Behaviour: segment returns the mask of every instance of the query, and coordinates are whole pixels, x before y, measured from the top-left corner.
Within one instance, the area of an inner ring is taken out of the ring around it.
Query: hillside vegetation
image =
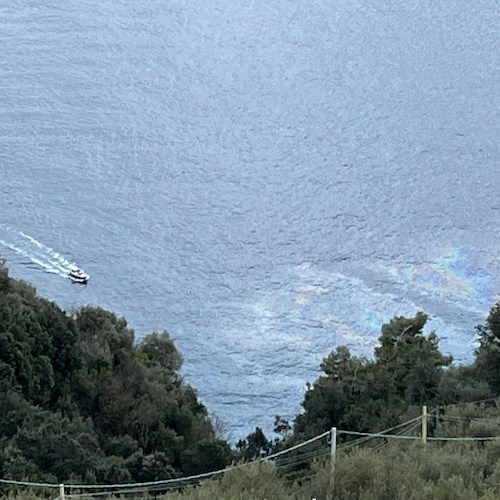
[[[85,307],[70,315],[51,302],[37,296],[33,288],[9,277],[6,268],[0,269],[0,479],[35,482],[85,484],[140,483],[191,476],[237,464],[236,468],[211,480],[172,483],[168,499],[183,498],[255,499],[326,498],[353,499],[500,499],[500,439],[500,413],[497,399],[500,394],[500,303],[493,306],[484,324],[477,327],[478,347],[469,366],[453,366],[451,357],[441,354],[437,333],[422,334],[428,317],[422,312],[411,318],[396,317],[384,325],[372,359],[354,356],[346,347],[337,347],[321,362],[322,375],[307,389],[302,402],[303,410],[292,424],[276,415],[275,429],[282,437],[270,442],[259,428],[239,441],[235,450],[217,436],[204,405],[198,401],[195,390],[180,377],[182,359],[167,332],[153,333],[137,343],[125,320],[99,308]],[[418,438],[422,424],[422,405],[428,406],[428,443],[346,434],[340,430],[368,433],[394,428],[390,433]],[[333,426],[339,429],[334,477],[329,457],[331,448],[325,436]],[[0,492],[19,498],[29,498],[26,487],[0,484]],[[296,446],[296,450],[268,462],[258,462],[269,455]],[[136,496],[144,499],[147,491],[161,493],[161,488],[146,489]],[[436,439],[467,437],[466,442]],[[302,449],[300,444],[312,438],[311,443]]]
[[[72,316],[65,314],[57,305],[37,296],[33,288],[8,277],[6,269],[0,268],[0,411],[0,477],[50,482],[66,481],[108,483],[112,482],[151,481],[223,467],[233,459],[228,444],[216,438],[205,407],[198,401],[195,391],[179,375],[182,359],[167,332],[153,333],[137,343],[125,320],[99,308],[84,307]]]

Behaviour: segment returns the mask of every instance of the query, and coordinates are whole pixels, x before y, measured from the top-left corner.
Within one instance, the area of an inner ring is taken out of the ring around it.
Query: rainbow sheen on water
[[[384,321],[423,310],[442,341],[442,348],[460,360],[471,358],[476,326],[496,300],[500,276],[500,184],[498,180],[500,123],[494,102],[498,102],[498,0],[435,2],[314,2],[314,8],[304,2],[221,0],[216,5],[198,0],[88,0],[85,10],[77,0],[0,2],[0,40],[2,47],[0,110],[0,245],[12,275],[34,284],[40,293],[67,310],[91,303],[126,317],[139,339],[152,331],[168,330],[185,359],[183,373],[209,408],[225,420],[237,439],[258,426],[271,427],[275,413],[291,418],[299,411],[305,382],[316,378],[322,358],[339,344],[348,344],[355,353],[370,354]],[[71,262],[93,275],[88,287],[74,286],[64,276]]]

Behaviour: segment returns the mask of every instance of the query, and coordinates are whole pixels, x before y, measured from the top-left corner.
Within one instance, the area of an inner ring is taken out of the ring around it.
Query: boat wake
[[[0,245],[8,250],[4,256],[9,260],[17,261],[19,256],[25,258],[19,262],[24,265],[31,266],[49,273],[58,275],[65,278],[69,278],[68,272],[76,264],[52,248],[44,244],[35,238],[21,231],[16,230],[9,227],[0,225]]]

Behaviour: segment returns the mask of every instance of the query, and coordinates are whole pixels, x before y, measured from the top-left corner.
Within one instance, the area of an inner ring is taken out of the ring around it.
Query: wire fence
[[[325,449],[320,451],[315,450],[304,453],[297,453],[300,449],[322,440],[326,442],[326,438],[330,435],[330,430],[308,440],[271,455],[252,461],[236,465],[219,470],[185,477],[139,483],[128,483],[100,485],[96,484],[62,484],[21,481],[17,481],[9,479],[0,479],[0,483],[17,487],[26,487],[30,489],[37,489],[52,490],[55,494],[59,494],[58,498],[96,498],[117,495],[121,497],[138,495],[142,498],[146,498],[152,494],[180,490],[190,486],[199,484],[203,481],[219,478],[228,472],[248,467],[256,463],[269,462],[276,463],[277,469],[308,462],[313,458],[325,455]],[[285,458],[285,456],[295,453],[299,454]],[[326,454],[330,453],[326,448]]]
[[[264,462],[274,464],[277,472],[284,481],[291,482],[298,480],[305,481],[312,479],[316,473],[310,468],[313,463],[322,463],[332,459],[334,453],[340,455],[358,447],[365,447],[376,453],[384,448],[390,441],[409,442],[419,441],[430,442],[477,442],[500,441],[500,436],[493,435],[461,436],[447,435],[446,424],[452,429],[455,424],[469,423],[477,421],[494,421],[494,415],[483,417],[455,415],[447,415],[446,412],[468,405],[490,403],[499,399],[490,399],[460,405],[456,404],[438,408],[392,427],[378,432],[365,432],[343,429],[324,432],[305,441],[265,457],[248,462],[237,464],[220,470],[184,477],[138,483],[108,484],[61,484],[42,482],[18,481],[11,479],[0,479],[0,483],[18,490],[23,488],[46,494],[63,500],[67,498],[102,498],[111,496],[148,498],[155,497],[159,494],[182,490],[189,486],[198,485],[203,482],[222,478],[224,474]],[[439,419],[440,425],[433,429],[433,435],[424,436],[424,421]],[[497,422],[500,427],[500,415],[496,415]],[[331,440],[332,435],[336,440],[333,447]]]

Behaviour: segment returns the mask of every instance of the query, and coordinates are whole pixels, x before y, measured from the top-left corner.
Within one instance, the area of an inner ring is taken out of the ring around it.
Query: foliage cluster
[[[0,477],[34,481],[55,482],[62,481],[104,483],[137,481],[146,482],[225,467],[234,458],[229,445],[216,437],[205,408],[198,400],[195,392],[179,375],[182,359],[167,332],[153,333],[137,343],[125,320],[99,308],[85,307],[70,317],[56,305],[37,296],[34,289],[9,277],[5,268],[0,268],[0,411]]]
[[[433,407],[443,406],[453,403],[486,399],[500,395],[500,304],[496,304],[490,312],[485,324],[478,327],[480,347],[476,350],[474,363],[467,366],[451,366],[452,358],[439,352],[439,342],[435,331],[424,336],[424,328],[428,318],[422,311],[412,318],[396,317],[383,326],[380,338],[372,359],[353,356],[347,347],[339,347],[320,363],[323,373],[307,391],[302,404],[304,412],[295,419],[294,439],[301,439],[326,431],[333,427],[364,432],[372,432],[391,427],[419,414],[423,404]]]

